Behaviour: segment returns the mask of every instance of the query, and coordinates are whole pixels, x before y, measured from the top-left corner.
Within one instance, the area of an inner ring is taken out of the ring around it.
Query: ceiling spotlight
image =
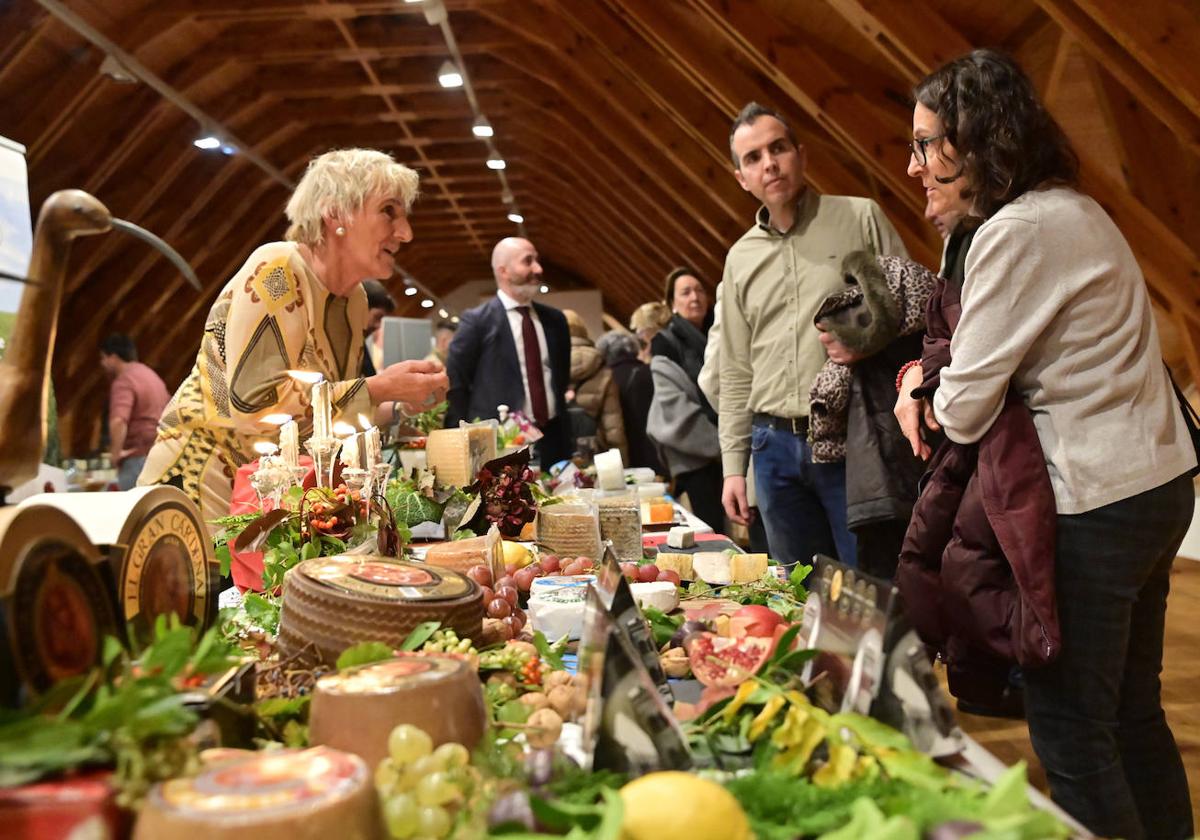
[[[221,152],[228,156],[235,154],[237,150],[235,146],[231,144],[225,144],[221,146]]]
[[[438,80],[442,87],[447,88],[454,88],[461,87],[464,83],[462,74],[453,62],[446,60],[442,64],[438,72]]]
[[[418,293],[418,289],[413,286],[409,286],[405,288],[404,294],[407,296],[413,296]]]
[[[493,136],[494,132],[492,127],[486,118],[480,116],[474,122],[472,130],[474,135],[481,138],[489,138]]]
[[[425,309],[430,309],[435,305],[433,301],[429,299],[426,299],[421,302],[421,307]]]
[[[514,223],[518,224],[522,224],[524,221],[524,217],[520,213],[514,212],[510,212],[507,216],[508,220]]]
[[[216,149],[222,147],[222,141],[217,137],[213,135],[204,135],[194,140],[194,145],[198,148],[206,150]]]
[[[545,294],[549,292],[549,288],[546,284],[542,284],[539,289],[540,293]]]
[[[407,4],[414,4],[422,2],[422,0],[405,0],[403,1]]]
[[[449,318],[449,312],[445,308],[441,308],[438,312],[439,316],[444,319]]]
[[[506,163],[504,159],[499,157],[490,157],[486,163],[487,167],[494,170],[504,170],[506,167]]]
[[[450,319],[452,323],[456,324],[460,323],[460,317],[456,315],[455,315]]]

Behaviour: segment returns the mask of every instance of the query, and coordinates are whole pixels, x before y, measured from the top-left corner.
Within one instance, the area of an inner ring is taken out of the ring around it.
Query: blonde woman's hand
[[[427,410],[444,400],[449,387],[449,381],[443,366],[437,361],[405,361],[390,365],[374,376],[367,378],[367,385],[372,401],[377,404],[389,400],[397,401],[408,414],[415,414]]]

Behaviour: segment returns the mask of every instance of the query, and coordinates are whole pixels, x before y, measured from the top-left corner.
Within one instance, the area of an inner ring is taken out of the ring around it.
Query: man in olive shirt
[[[814,463],[807,439],[810,386],[827,358],[846,365],[858,360],[847,349],[812,325],[818,306],[830,294],[845,289],[840,267],[844,256],[854,250],[908,256],[900,238],[876,202],[865,198],[818,195],[804,184],[805,152],[779,114],[752,102],[736,118],[729,137],[737,182],[762,203],[753,227],[732,246],[726,259],[721,300],[719,431],[724,475],[723,504],[731,520],[745,524],[750,519],[745,475],[753,451],[758,501],[773,556],[787,566],[810,561],[815,552],[834,556],[851,565],[856,562],[856,539],[847,527],[845,462]]]

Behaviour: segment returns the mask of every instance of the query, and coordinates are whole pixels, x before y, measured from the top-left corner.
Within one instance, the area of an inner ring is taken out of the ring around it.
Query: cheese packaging
[[[594,583],[596,579],[596,575],[581,575],[569,576],[558,575],[534,578],[531,584],[530,599],[535,599],[545,594],[561,588],[579,588],[585,591],[589,584]]]
[[[695,546],[695,534],[694,529],[681,526],[675,526],[669,530],[666,542],[668,547],[677,548],[691,548]]]
[[[676,572],[682,580],[694,580],[693,559],[693,554],[663,552],[659,551],[654,561],[660,571],[670,570]]]
[[[494,427],[490,423],[465,426],[457,429],[440,429],[431,431],[427,437],[425,448],[428,468],[434,472],[437,480],[442,485],[464,487],[474,483],[479,470],[484,464],[496,457],[496,435]]]
[[[630,586],[634,599],[642,609],[653,607],[665,613],[670,612],[678,607],[680,602],[678,588],[675,584],[668,581],[634,582]]]
[[[530,598],[527,610],[531,627],[543,633],[548,640],[556,640],[565,636],[572,640],[578,639],[582,636],[585,613],[586,600],[589,587],[585,585],[561,587]]]

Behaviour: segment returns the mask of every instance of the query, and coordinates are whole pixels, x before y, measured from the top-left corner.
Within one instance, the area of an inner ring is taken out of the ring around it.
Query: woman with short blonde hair
[[[272,415],[291,415],[301,423],[303,435],[311,428],[310,385],[290,375],[291,371],[315,372],[331,383],[334,414],[356,426],[361,415],[381,422],[391,418],[397,404],[414,413],[441,401],[449,385],[441,364],[424,361],[401,362],[367,378],[360,375],[368,308],[362,281],[387,279],[394,273],[396,253],[413,238],[408,216],[418,191],[418,173],[382,152],[362,148],[330,151],[313,159],[286,206],[288,241],[265,244],[256,249],[220,292],[209,313],[195,365],[166,408],[139,484],[171,483],[183,489],[200,507],[206,523],[228,514],[233,478],[239,467],[255,459],[254,443],[278,434]]]

